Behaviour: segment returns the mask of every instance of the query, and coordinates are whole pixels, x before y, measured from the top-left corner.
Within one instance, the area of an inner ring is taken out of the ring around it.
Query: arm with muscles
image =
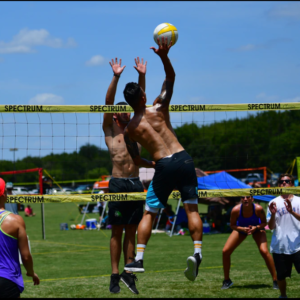
[[[108,88],[106,95],[105,101],[105,105],[114,105],[115,96],[120,75],[121,75],[123,71],[126,66],[121,67],[121,64],[122,60],[120,59],[118,64],[118,59],[116,58],[114,62],[113,58],[111,62],[109,62],[109,63],[112,68],[112,70],[114,74],[111,82]],[[105,131],[106,129],[111,127],[113,123],[113,114],[109,113],[104,113],[103,120],[103,130]]]
[[[288,212],[299,221],[300,221],[300,215],[293,211],[291,201],[288,199],[287,198],[284,202],[284,204]]]
[[[139,77],[138,82],[139,86],[143,89],[144,93],[146,90],[146,86],[145,77],[146,71],[147,61],[145,61],[145,65],[142,57],[141,62],[138,56],[135,60],[136,66],[133,67],[137,70],[138,74],[139,72]]]
[[[268,210],[268,217],[270,213],[271,216],[268,222],[268,225],[271,231],[272,230],[276,227],[276,222],[275,217],[277,210],[276,204],[277,203],[273,202],[269,205]]]
[[[131,140],[130,140],[127,128],[126,128],[124,132],[124,138],[127,148],[128,151],[132,158],[135,165],[138,166],[148,168],[154,168],[155,166],[155,162],[153,161],[149,161],[145,159],[140,157],[139,151],[137,143]]]
[[[34,273],[33,266],[33,260],[29,250],[28,241],[25,227],[25,223],[21,216],[18,221],[19,225],[18,236],[18,245],[20,252],[23,264],[27,272],[26,275],[33,278],[34,285],[38,285],[40,282],[38,275]]]
[[[236,225],[238,217],[239,217],[239,207],[237,206],[233,208],[231,212],[230,222],[230,226],[232,230],[234,230],[248,234],[249,228],[245,227],[238,226]]]
[[[263,209],[260,205],[255,205],[256,211],[256,215],[260,218],[261,222],[262,223],[256,226],[250,226],[250,228],[248,234],[249,235],[253,233],[257,230],[261,230],[264,229],[267,224],[266,217],[265,213]]]
[[[164,66],[166,77],[161,90],[161,94],[156,98],[153,104],[154,105],[158,103],[160,103],[164,106],[168,107],[173,93],[173,89],[175,78],[175,72],[167,54],[168,54],[169,50],[172,45],[172,40],[168,46],[167,43],[167,39],[162,38],[162,43],[159,42],[159,38],[158,41],[159,46],[157,50],[153,47],[149,48],[151,49],[160,57]]]

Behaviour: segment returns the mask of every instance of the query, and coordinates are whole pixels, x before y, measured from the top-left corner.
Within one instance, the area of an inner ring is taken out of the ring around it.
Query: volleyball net
[[[42,170],[52,178],[53,186],[68,186],[74,188],[82,185],[86,192],[81,194],[56,194],[48,195],[34,194],[8,196],[8,203],[48,203],[122,201],[145,200],[147,193],[95,194],[93,184],[101,180],[101,176],[111,174],[112,164],[106,145],[102,127],[103,121],[103,113],[112,113],[133,112],[132,107],[125,105],[82,105],[78,106],[56,105],[0,105],[0,175],[6,181],[12,181],[15,186],[26,185],[37,188],[42,186]],[[170,105],[170,120],[179,141],[192,157],[197,168],[209,175],[224,170],[236,178],[238,185],[251,169],[253,174],[262,174],[260,168],[265,165],[271,172],[261,188],[247,188],[243,183],[234,188],[216,181],[214,187],[207,183],[198,192],[199,198],[222,197],[236,197],[252,195],[278,195],[288,193],[299,194],[299,187],[279,188],[270,181],[271,173],[283,173],[287,170],[297,178],[297,170],[289,167],[297,156],[300,148],[300,126],[298,122],[300,115],[300,103],[255,103],[253,104],[198,104]],[[180,193],[173,190],[169,199],[180,199]],[[151,160],[149,153],[143,148],[141,156]],[[36,174],[27,172],[27,170],[39,170]],[[234,174],[231,170],[241,170]],[[148,168],[145,172],[150,172]]]

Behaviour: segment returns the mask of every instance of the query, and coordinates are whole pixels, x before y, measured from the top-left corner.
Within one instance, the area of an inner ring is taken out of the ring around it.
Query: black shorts
[[[12,281],[2,277],[0,277],[0,299],[13,298],[18,298],[20,295],[20,291],[17,285],[17,284]]]
[[[156,208],[162,208],[166,206],[169,196],[174,189],[178,189],[181,194],[182,201],[198,198],[198,184],[193,159],[185,150],[174,154],[170,158],[166,157],[161,159],[156,162],[155,173],[153,179],[150,184],[147,194],[146,202],[149,207]]]
[[[122,201],[118,202],[109,202],[108,205],[109,210],[108,213],[108,224],[113,225],[119,225],[134,224],[138,225],[142,218],[143,214],[143,207],[144,201]],[[112,178],[109,182],[109,193],[121,193],[140,192],[144,192],[143,186],[139,178]]]
[[[291,277],[292,265],[294,264],[295,267],[298,274],[300,273],[300,251],[297,252],[289,255],[287,254],[281,254],[273,253],[273,257],[276,270],[277,274],[277,279],[279,280],[283,280],[287,277]]]

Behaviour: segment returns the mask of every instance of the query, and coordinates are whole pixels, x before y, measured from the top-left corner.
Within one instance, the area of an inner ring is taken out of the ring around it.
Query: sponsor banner
[[[103,194],[65,195],[11,195],[7,197],[7,203],[19,203],[23,204],[32,203],[64,203],[73,202],[77,203],[92,202],[92,203],[99,202],[107,202],[130,201],[142,201],[146,200],[146,192],[140,193],[109,193]],[[257,196],[260,195],[274,195],[274,197],[283,194],[300,194],[300,187],[293,187],[283,188],[274,187],[270,188],[242,189],[234,189],[212,190],[198,190],[198,198],[226,197]],[[180,191],[174,191],[170,194],[169,199],[181,199]]]
[[[129,112],[133,112],[133,109],[128,105],[52,105],[0,105],[0,112],[7,113],[80,113],[108,113]],[[250,111],[279,110],[300,110],[300,103],[294,102],[292,103],[263,103],[241,104],[199,104],[169,105],[169,112],[206,112],[229,111]],[[147,105],[147,107],[152,107],[152,105]]]

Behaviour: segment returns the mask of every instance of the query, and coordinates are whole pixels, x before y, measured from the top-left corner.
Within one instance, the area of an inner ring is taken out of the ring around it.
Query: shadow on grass
[[[235,286],[230,287],[230,289],[234,288],[243,289],[257,289],[268,288],[272,287],[270,285],[262,284],[250,284],[248,285],[239,286],[233,285]]]

